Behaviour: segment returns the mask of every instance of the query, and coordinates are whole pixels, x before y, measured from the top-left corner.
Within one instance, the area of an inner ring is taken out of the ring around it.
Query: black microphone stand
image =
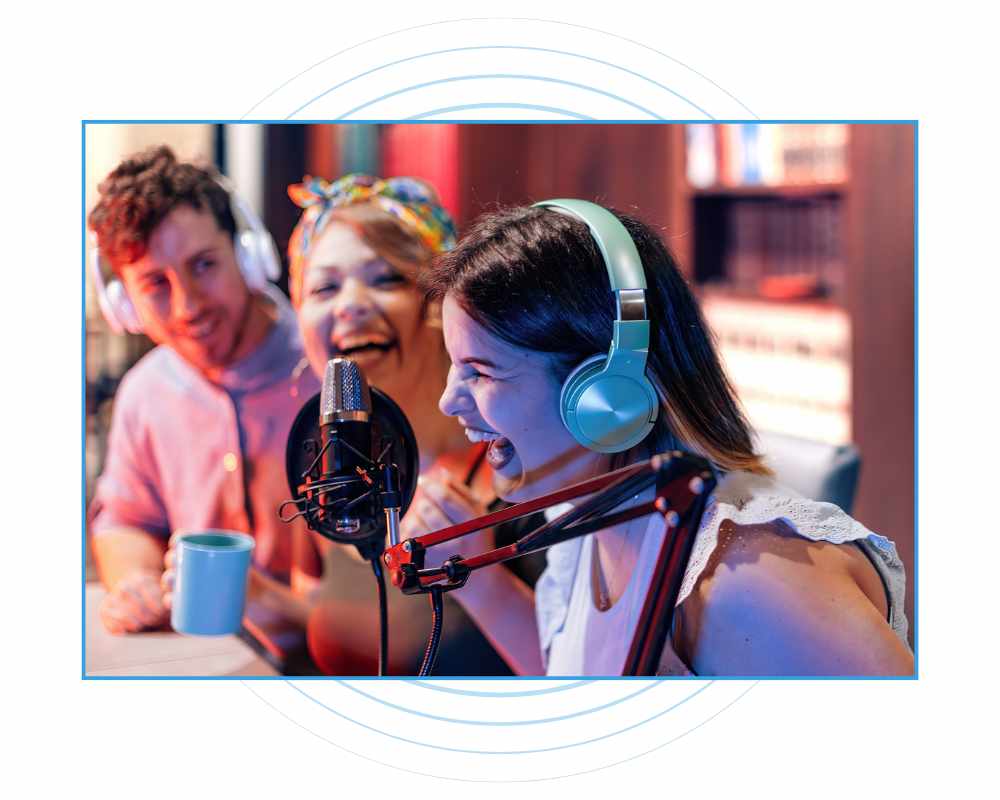
[[[401,408],[386,393],[367,385],[363,375],[347,358],[337,374],[336,358],[329,363],[323,391],[307,400],[292,423],[286,447],[285,472],[292,498],[277,510],[284,523],[302,517],[309,529],[336,543],[354,545],[364,560],[370,561],[377,585],[380,624],[378,675],[384,675],[389,665],[388,616],[382,554],[386,546],[398,545],[400,520],[413,500],[419,471],[419,454],[415,435]],[[341,431],[340,423],[362,422],[353,415],[365,416],[370,424],[370,438]],[[326,418],[330,414],[343,413],[344,419],[333,425]],[[330,447],[337,447],[339,454],[328,464]]]
[[[654,675],[672,625],[676,601],[707,499],[717,483],[710,462],[693,454],[673,451],[478,518],[390,546],[381,556],[393,584],[405,594],[430,594],[433,616],[432,632],[419,675],[424,678],[432,671],[440,639],[443,593],[462,588],[473,571],[517,557],[633,519],[659,512],[668,528],[654,570],[652,581],[626,661],[623,675]],[[554,520],[540,526],[509,545],[466,558],[456,554],[438,566],[426,568],[424,564],[427,548],[588,495],[587,499]],[[614,512],[624,501],[656,484],[654,500],[625,510]]]
[[[297,488],[297,499],[286,501],[279,509],[279,518],[287,523],[300,516],[304,518],[308,527],[333,542],[354,544],[363,559],[370,562],[376,581],[379,612],[379,644],[377,660],[377,675],[384,676],[388,667],[389,639],[386,589],[381,556],[385,548],[385,533],[378,529],[374,535],[346,541],[343,535],[331,533],[320,517],[320,513],[345,515],[362,503],[377,504],[383,512],[390,545],[398,543],[400,514],[402,502],[399,468],[396,464],[385,460],[393,445],[388,441],[377,458],[372,460],[345,441],[341,442],[367,464],[364,469],[360,468],[356,477],[336,477],[319,481],[313,477],[324,453],[337,439],[335,434],[320,450],[301,476],[303,482]],[[366,485],[369,489],[350,501],[340,498],[328,504],[327,497],[357,483]],[[287,517],[282,514],[288,504],[296,508],[296,513]]]

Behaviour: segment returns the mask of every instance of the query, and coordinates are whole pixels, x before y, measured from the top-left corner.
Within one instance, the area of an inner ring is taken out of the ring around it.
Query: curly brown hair
[[[234,237],[237,229],[228,194],[209,171],[190,163],[179,162],[170,147],[161,145],[126,158],[99,185],[100,200],[88,217],[88,226],[96,234],[99,249],[114,269],[137,260],[145,254],[149,237],[162,220],[179,205],[186,204],[199,211],[206,209],[212,213],[220,229]]]

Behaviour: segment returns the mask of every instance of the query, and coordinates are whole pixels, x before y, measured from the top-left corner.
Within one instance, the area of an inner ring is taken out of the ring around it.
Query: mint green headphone
[[[589,449],[604,453],[620,452],[635,446],[648,435],[657,417],[660,401],[645,373],[650,335],[645,298],[646,283],[641,261],[634,242],[621,222],[608,210],[598,205],[578,199],[555,199],[538,202],[534,206],[551,208],[577,218],[586,224],[603,257],[616,301],[616,317],[609,353],[590,357],[577,366],[564,381],[560,398],[560,412],[563,423],[578,442]]]

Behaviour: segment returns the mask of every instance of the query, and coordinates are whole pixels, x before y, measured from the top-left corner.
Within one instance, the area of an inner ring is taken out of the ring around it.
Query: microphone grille
[[[323,423],[342,421],[346,418],[367,420],[371,407],[369,387],[358,365],[346,358],[336,358],[328,361],[325,371],[320,403],[320,412]]]

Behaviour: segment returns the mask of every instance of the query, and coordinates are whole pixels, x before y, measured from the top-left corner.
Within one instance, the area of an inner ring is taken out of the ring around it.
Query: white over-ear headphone
[[[255,291],[263,291],[270,281],[277,281],[281,274],[281,265],[274,241],[260,219],[223,176],[217,175],[213,178],[226,191],[237,228],[234,244],[236,261],[249,288]],[[126,332],[137,334],[143,332],[143,327],[121,280],[116,278],[105,281],[101,255],[95,236],[91,233],[91,247],[90,268],[100,309],[113,332],[119,334]]]

